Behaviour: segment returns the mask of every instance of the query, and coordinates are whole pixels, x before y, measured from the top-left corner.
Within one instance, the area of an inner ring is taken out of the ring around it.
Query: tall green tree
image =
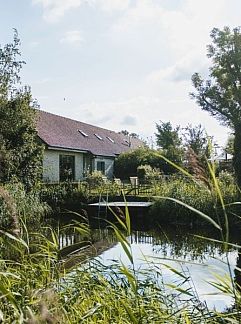
[[[206,158],[210,158],[211,152],[210,144],[210,140],[206,133],[205,129],[203,128],[201,124],[197,125],[198,126],[193,126],[189,123],[184,129],[183,135],[185,143],[186,148],[191,148],[196,155],[201,159]]]
[[[30,88],[21,86],[19,73],[24,62],[20,59],[21,55],[19,48],[20,42],[16,30],[14,34],[13,42],[0,48],[0,182],[7,182],[15,179],[22,182],[28,190],[32,188],[40,178],[42,171],[41,167],[42,163],[42,146],[38,141],[36,127],[36,111],[37,105],[32,97]]]
[[[209,45],[207,55],[211,61],[211,66],[209,70],[209,79],[205,80],[197,73],[193,74],[192,79],[193,84],[196,90],[191,96],[198,104],[202,109],[208,112],[217,119],[224,125],[230,127],[234,130],[234,154],[233,163],[238,185],[241,187],[241,35],[240,28],[236,28],[232,30],[228,27],[224,27],[223,31],[215,27],[211,33],[212,44]]]
[[[156,124],[157,133],[155,133],[156,137],[157,146],[163,149],[167,149],[171,146],[175,147],[179,147],[181,145],[182,141],[180,135],[179,137],[180,126],[178,126],[175,128],[174,129],[170,122],[164,122],[160,121],[160,124]]]
[[[180,133],[180,126],[175,127],[174,129],[170,122],[162,122],[161,120],[160,124],[156,124],[157,133],[155,133],[157,146],[161,149],[161,153],[170,160],[178,165],[181,165],[183,160],[184,154],[184,150],[182,144],[182,139],[179,133]],[[172,166],[172,171],[170,172],[175,172],[175,170]]]

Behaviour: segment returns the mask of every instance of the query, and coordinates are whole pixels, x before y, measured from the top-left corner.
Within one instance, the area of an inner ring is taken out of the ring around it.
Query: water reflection
[[[206,303],[209,308],[215,308],[220,311],[233,304],[232,298],[223,294],[218,294],[218,290],[211,286],[208,282],[217,280],[216,275],[223,277],[228,273],[228,268],[226,262],[226,254],[223,249],[222,245],[215,242],[209,242],[198,238],[193,235],[198,233],[186,234],[177,231],[174,233],[169,229],[164,232],[153,231],[151,232],[145,232],[135,231],[129,238],[130,241],[136,269],[141,270],[147,269],[150,271],[157,271],[161,273],[163,282],[166,288],[171,284],[179,284],[181,277],[175,274],[171,269],[181,272],[189,278],[189,279],[182,288],[191,289],[195,292],[199,300]],[[104,264],[111,265],[113,261],[118,259],[126,265],[130,265],[129,260],[118,243],[117,245],[101,254],[100,258]],[[228,253],[232,274],[234,277],[234,270],[237,260],[238,253],[237,249],[231,248]]]
[[[215,308],[220,311],[232,306],[234,302],[231,297],[221,294],[213,287],[208,282],[217,280],[216,275],[223,277],[229,272],[227,265],[227,255],[228,255],[232,276],[235,278],[235,282],[240,284],[241,280],[240,272],[238,268],[241,267],[241,259],[238,248],[230,246],[226,255],[223,245],[217,242],[220,238],[218,232],[213,232],[206,229],[197,231],[184,228],[165,227],[147,231],[141,230],[133,231],[131,236],[128,239],[130,243],[134,259],[135,268],[139,270],[146,270],[160,273],[163,279],[163,283],[166,287],[170,284],[176,284],[180,281],[180,277],[173,272],[171,268],[181,272],[189,278],[183,288],[192,289],[200,300],[207,303],[209,308]],[[104,265],[112,265],[118,260],[122,262],[126,265],[130,265],[129,260],[111,229],[106,228],[91,229],[91,249],[84,251],[91,257],[97,257]],[[65,247],[72,244],[83,241],[83,235],[75,230],[69,228],[59,234],[59,241],[60,247]],[[232,243],[239,244],[239,233],[232,233]],[[205,240],[205,237],[212,238],[214,240]]]

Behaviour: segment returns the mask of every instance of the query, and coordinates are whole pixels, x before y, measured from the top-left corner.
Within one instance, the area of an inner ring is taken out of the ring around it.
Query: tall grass
[[[234,311],[233,315],[238,317],[235,317],[239,324],[241,320],[240,311],[240,286],[235,284],[233,278],[230,263],[228,251],[230,230],[230,225],[229,216],[227,211],[227,207],[230,204],[226,204],[223,194],[221,184],[218,180],[215,174],[215,165],[207,161],[206,162],[208,167],[209,175],[209,181],[207,186],[206,184],[206,188],[212,200],[214,211],[210,216],[195,208],[183,201],[170,197],[160,197],[161,200],[166,199],[169,201],[176,203],[180,206],[184,206],[188,210],[189,210],[198,217],[204,219],[208,223],[218,229],[220,234],[220,240],[219,242],[223,244],[226,254],[226,263],[228,267],[228,276],[225,278],[219,277],[217,282],[210,283],[224,293],[229,294],[233,297],[234,301]],[[177,166],[176,166],[183,174],[189,178],[196,184],[202,187],[202,183],[196,181],[195,177],[190,174],[185,170]],[[163,157],[164,160],[175,166],[172,162]],[[201,237],[201,239],[211,239],[206,237]],[[237,271],[241,271],[238,268]],[[229,321],[232,321],[231,317]],[[239,205],[239,202],[236,203]],[[240,249],[240,246],[237,247]]]
[[[0,317],[3,323],[129,323],[240,323],[240,288],[233,280],[227,252],[226,261],[230,270],[226,277],[220,277],[211,283],[222,292],[232,297],[234,301],[233,306],[227,312],[221,313],[208,309],[199,299],[191,282],[190,275],[167,265],[162,258],[154,265],[146,258],[151,270],[140,270],[136,266],[132,249],[129,239],[131,232],[130,216],[127,207],[122,215],[115,214],[118,224],[110,224],[128,259],[130,266],[120,262],[107,267],[98,260],[85,259],[83,263],[73,269],[67,269],[65,264],[71,264],[70,260],[63,257],[64,253],[59,244],[60,229],[55,231],[50,228],[45,228],[42,233],[30,232],[22,217],[20,237],[17,237],[8,232],[1,231],[0,244]],[[211,182],[209,189],[216,204],[214,209],[220,206],[223,213],[223,218],[218,211],[216,218],[176,198],[168,197],[159,198],[179,205],[189,210],[203,220],[216,228],[220,233],[220,240],[227,251],[229,244],[229,220],[226,211],[226,204],[223,198],[221,188],[210,164]],[[83,219],[80,224],[73,224],[75,230],[82,234],[84,240],[91,244],[91,238],[87,220]],[[167,288],[162,279],[162,267],[169,267],[169,271],[179,278],[179,282],[171,285]],[[188,288],[183,284],[190,283]],[[73,255],[68,258],[77,257]]]
[[[202,182],[195,180],[190,174],[188,178],[185,172],[185,177],[175,177],[171,178],[167,181],[163,182],[156,192],[156,196],[153,197],[154,203],[151,209],[150,214],[154,221],[161,223],[173,223],[187,225],[198,226],[202,225],[206,227],[209,223],[202,217],[197,217],[196,213],[190,208],[186,208],[185,205],[191,206],[195,209],[207,215],[211,215],[214,221],[218,223],[227,221],[227,214],[229,219],[229,225],[234,228],[241,225],[240,217],[236,216],[240,213],[240,205],[233,203],[239,201],[240,193],[231,176],[227,175],[221,175],[219,179],[215,176],[215,172],[209,163],[211,173],[213,178],[209,180],[209,186]],[[176,202],[181,200],[181,203]]]
[[[48,204],[40,200],[39,192],[37,191],[26,192],[23,185],[20,183],[10,183],[5,185],[0,186],[0,229],[7,228],[12,228],[12,230],[19,231],[19,225],[20,219],[24,219],[26,223],[30,224],[33,223],[38,222],[42,219],[44,215],[50,213],[51,209]]]
[[[125,250],[132,265],[131,270],[122,264],[114,266],[106,267],[97,261],[86,263],[68,274],[63,269],[63,261],[60,257],[60,252],[58,244],[57,233],[50,231],[50,237],[28,233],[26,239],[17,238],[7,233],[2,233],[2,247],[14,249],[15,253],[12,258],[5,259],[1,258],[1,268],[0,275],[1,279],[0,290],[1,294],[0,303],[1,314],[4,323],[22,322],[33,323],[155,323],[188,323],[190,316],[189,312],[191,305],[178,304],[175,299],[181,300],[180,295],[173,299],[173,295],[168,296],[160,282],[153,273],[145,274],[145,279],[140,279],[140,273],[135,269],[131,249],[127,239],[122,235],[120,229],[115,228],[121,243],[126,246]],[[203,316],[203,312],[198,313],[197,309],[193,308],[196,324]],[[1,249],[2,257],[5,252]],[[181,288],[178,293],[182,293]]]
[[[129,217],[127,212],[125,220],[119,219],[119,226],[111,224],[129,260],[130,268],[120,262],[109,266],[103,265],[98,259],[86,261],[73,270],[64,268],[65,261],[62,257],[58,238],[59,232],[46,227],[45,234],[23,232],[21,238],[17,238],[8,233],[1,232],[0,285],[1,296],[0,301],[1,315],[4,323],[22,322],[33,323],[166,323],[223,323],[228,320],[238,321],[238,305],[240,305],[240,294],[236,293],[236,306],[226,314],[219,314],[206,308],[198,299],[193,288],[183,288],[182,284],[190,280],[189,275],[169,266],[169,270],[180,279],[178,284],[167,287],[162,283],[162,266],[166,267],[165,260],[159,260],[154,268],[150,262],[151,271],[137,269],[134,260],[128,236],[131,230]],[[232,296],[236,287],[230,284],[230,278],[220,278],[212,284],[223,292]],[[86,237],[88,231],[88,225],[82,223],[80,227],[72,225]],[[9,249],[15,252],[9,255]]]

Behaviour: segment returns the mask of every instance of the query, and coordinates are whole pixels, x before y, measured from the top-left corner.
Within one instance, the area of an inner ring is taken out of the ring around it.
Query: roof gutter
[[[90,153],[89,151],[85,150],[80,150],[68,148],[60,147],[54,147],[48,146],[47,149],[52,150],[61,151],[65,151],[79,153],[87,154]]]

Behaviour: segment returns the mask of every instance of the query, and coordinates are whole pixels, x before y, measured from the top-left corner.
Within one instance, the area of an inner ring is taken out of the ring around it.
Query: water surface
[[[131,247],[131,252],[133,256],[135,269],[140,271],[147,270],[151,274],[160,273],[166,290],[170,289],[169,284],[180,285],[182,281],[179,275],[175,274],[170,268],[182,273],[190,279],[183,285],[179,287],[186,289],[190,289],[199,300],[206,304],[211,309],[215,308],[220,312],[232,306],[234,302],[231,297],[221,293],[209,283],[222,279],[231,275],[235,282],[240,282],[240,274],[236,268],[237,266],[241,268],[238,248],[231,247],[225,252],[223,245],[212,240],[197,237],[197,235],[218,240],[220,239],[218,232],[213,232],[206,229],[198,231],[183,227],[169,227],[171,226],[152,230],[133,230],[132,234],[128,237]],[[92,238],[96,247],[96,257],[105,265],[112,265],[119,261],[123,263],[127,266],[131,266],[129,259],[118,242],[112,230],[107,228],[92,228]],[[60,237],[61,245],[64,246],[78,242],[82,238],[77,234],[70,230]],[[233,243],[239,244],[239,235],[235,233],[231,235]],[[230,264],[230,269],[227,265],[227,260]]]

